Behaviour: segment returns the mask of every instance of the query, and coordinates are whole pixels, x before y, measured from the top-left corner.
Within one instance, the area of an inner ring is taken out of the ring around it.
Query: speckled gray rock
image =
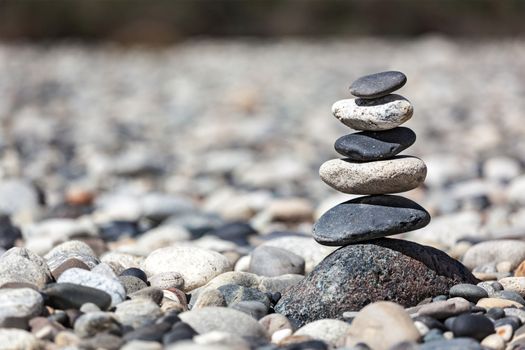
[[[339,204],[328,211],[316,222],[313,228],[313,237],[320,244],[338,246],[410,231],[426,226],[430,221],[430,214],[416,203],[403,197],[387,195],[361,197]]]
[[[366,131],[345,135],[336,140],[334,147],[337,152],[351,160],[358,161],[371,161],[391,158],[412,145],[416,139],[416,135],[411,129],[404,127],[398,127],[393,129],[384,131]]]
[[[267,295],[257,289],[234,284],[229,284],[219,287],[218,289],[222,294],[227,305],[229,305],[244,301],[258,301],[264,304],[268,308],[270,305],[270,301]]]
[[[72,268],[65,271],[60,277],[57,282],[60,283],[70,283],[82,285],[102,290],[110,295],[112,300],[111,305],[114,306],[123,301],[126,296],[126,292],[121,283],[117,280],[106,276],[81,269],[76,268]]]
[[[341,192],[351,194],[384,194],[402,192],[408,191],[417,187],[422,184],[426,176],[427,169],[425,163],[420,159],[416,157],[406,156],[397,156],[391,159],[372,162],[356,162],[345,159],[332,159],[322,164],[319,170],[319,175],[324,182],[333,188]]]
[[[346,99],[335,102],[332,107],[332,112],[335,117],[344,124],[352,129],[359,130],[378,131],[392,129],[402,124],[411,118],[413,113],[413,107],[407,99],[399,95],[393,94],[376,99],[370,100],[358,98],[359,99]]]
[[[27,288],[20,288],[18,289],[0,289],[0,327],[5,328],[27,328],[27,326],[29,319],[41,314],[44,308],[44,304],[42,296],[35,290]]]
[[[204,308],[190,311],[179,314],[180,319],[187,323],[200,334],[216,331],[231,333],[246,337],[268,338],[268,335],[263,326],[258,323],[254,318],[240,311],[234,310],[230,308],[213,307]]]
[[[407,78],[402,72],[396,71],[385,71],[378,73],[372,74],[360,77],[352,83],[349,89],[351,94],[357,97],[370,99],[377,98],[384,96],[399,89],[406,84]]]
[[[249,267],[249,271],[260,276],[267,276],[272,277],[287,274],[304,274],[305,270],[305,260],[301,257],[288,250],[276,247],[266,246],[258,246],[251,254],[251,258]]]
[[[46,273],[46,270],[33,261],[23,256],[16,254],[7,254],[9,251],[0,258],[0,286],[10,283],[29,283],[41,289],[49,279]]]
[[[153,275],[165,272],[177,272],[181,274],[184,280],[184,291],[190,291],[205,284],[214,277],[224,272],[230,271],[232,268],[227,258],[223,255],[213,251],[191,246],[170,246],[172,247],[161,248],[151,252],[144,262],[143,267],[144,271],[149,275]]]
[[[138,299],[128,300],[121,303],[116,306],[115,317],[122,325],[127,325],[136,328],[152,323],[162,315],[162,311],[156,303],[149,299],[143,298],[136,298]]]
[[[346,311],[359,310],[371,302],[382,300],[389,300],[407,307],[415,305],[425,298],[441,294],[446,294],[453,285],[460,283],[476,283],[476,280],[468,270],[458,262],[439,250],[407,241],[383,238],[364,244],[348,245],[337,250],[320,263],[316,268],[299,283],[285,291],[282,297],[275,307],[276,312],[284,314],[298,326],[323,318],[335,318],[342,319],[342,313]],[[319,294],[319,290],[326,291]]]

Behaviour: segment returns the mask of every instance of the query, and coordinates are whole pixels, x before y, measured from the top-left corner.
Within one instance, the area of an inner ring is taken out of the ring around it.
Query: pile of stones
[[[351,94],[359,98],[340,100],[333,105],[332,110],[335,117],[348,127],[364,131],[343,136],[334,143],[336,151],[347,158],[329,160],[322,165],[319,172],[322,180],[335,189],[344,193],[369,196],[361,197],[339,204],[325,213],[316,223],[313,231],[314,239],[321,244],[340,246],[410,231],[426,226],[430,221],[430,215],[419,205],[403,197],[387,195],[414,189],[423,183],[427,171],[425,163],[419,158],[411,156],[398,156],[398,154],[412,145],[416,139],[416,135],[410,128],[398,127],[413,116],[413,107],[407,99],[399,95],[390,93],[405,85],[407,78],[402,72],[388,71],[361,77],[350,86]]]
[[[357,195],[366,195],[339,204],[324,213],[314,225],[313,238],[322,245],[341,247],[328,256],[302,281],[287,291],[276,306],[276,311],[285,315],[298,326],[324,318],[343,318],[344,311],[357,311],[369,304],[378,301],[391,301],[406,307],[414,306],[426,298],[445,293],[454,285],[460,283],[475,283],[476,279],[467,268],[440,250],[403,240],[384,237],[415,230],[426,226],[430,221],[430,214],[416,203],[406,198],[391,194],[411,190],[422,184],[426,176],[426,164],[418,157],[397,155],[415,143],[416,135],[411,129],[399,126],[412,117],[413,107],[405,97],[391,93],[406,84],[406,77],[402,72],[389,71],[361,77],[351,85],[350,92],[358,98],[340,100],[333,105],[332,110],[335,117],[347,126],[362,131],[341,137],[335,143],[335,150],[347,158],[328,160],[320,167],[320,177],[328,185],[341,192]]]

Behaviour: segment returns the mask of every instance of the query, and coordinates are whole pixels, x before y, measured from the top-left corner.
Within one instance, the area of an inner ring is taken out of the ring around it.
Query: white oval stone
[[[350,325],[349,323],[339,320],[333,319],[322,319],[307,324],[297,330],[294,334],[296,336],[308,336],[314,339],[318,339],[330,344],[335,347],[344,345],[345,336],[349,333]]]
[[[360,194],[365,195],[395,193],[408,191],[417,187],[425,180],[427,170],[424,162],[420,159],[416,157],[406,156],[399,156],[391,159],[364,163],[349,161],[341,159],[333,159],[326,162],[320,167],[319,173],[322,180],[327,184],[338,191],[350,194]]]
[[[334,116],[344,124],[349,127],[356,130],[363,130],[376,131],[392,129],[400,125],[410,119],[413,114],[413,107],[407,99],[399,95],[392,94],[376,99],[346,99],[335,102],[332,107],[332,112]]]
[[[202,286],[219,274],[232,270],[232,267],[228,259],[221,254],[210,250],[187,246],[172,246],[158,249],[149,254],[143,264],[143,269],[149,276],[166,272],[179,272],[184,280],[184,291],[189,291]]]

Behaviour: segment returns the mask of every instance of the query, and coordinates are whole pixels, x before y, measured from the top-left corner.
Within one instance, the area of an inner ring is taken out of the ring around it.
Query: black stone
[[[447,329],[443,323],[436,319],[432,317],[424,315],[420,316],[414,317],[414,321],[418,321],[424,324],[430,329],[439,329],[443,331],[446,331]]]
[[[337,152],[351,160],[356,161],[372,161],[391,158],[404,150],[413,144],[416,139],[416,135],[411,129],[404,127],[397,127],[393,129],[384,131],[366,131],[345,135],[336,140],[334,147]]]
[[[461,297],[469,301],[476,303],[479,299],[488,297],[487,291],[480,287],[472,284],[458,284],[451,288],[449,293],[451,297]]]
[[[212,231],[208,233],[224,240],[232,241],[240,245],[249,245],[247,238],[251,235],[257,234],[257,231],[249,224],[245,222],[232,222],[223,225]]]
[[[503,308],[498,307],[494,307],[489,309],[488,309],[486,313],[486,316],[494,320],[498,320],[504,317],[505,316],[505,312]]]
[[[192,339],[194,336],[198,334],[190,325],[184,322],[178,322],[172,327],[171,331],[165,334],[162,339],[162,343],[165,345],[171,344],[179,341]]]
[[[17,227],[13,225],[9,216],[5,215],[0,215],[0,248],[7,250],[13,247],[17,239],[22,239],[21,231]]]
[[[436,295],[447,293],[451,286],[460,283],[477,283],[476,278],[460,263],[443,252],[434,248],[407,241],[394,239],[380,239],[361,244],[347,245],[336,250],[315,267],[313,271],[297,284],[285,290],[281,298],[275,307],[275,311],[286,316],[297,326],[325,318],[333,318],[342,319],[343,312],[361,309],[369,303],[382,300],[395,302],[405,307],[415,306],[423,299]]]
[[[320,244],[333,246],[344,245],[362,241],[374,239],[415,230],[426,226],[430,221],[430,214],[415,202],[400,196],[390,195],[376,195],[360,197],[341,203],[330,209],[316,222],[313,228],[313,237]]]
[[[68,309],[79,309],[84,304],[89,302],[97,305],[100,309],[105,310],[111,305],[111,296],[107,293],[101,290],[76,284],[68,283],[54,283],[47,286],[43,290],[45,304],[54,308],[65,310]]]
[[[383,72],[372,74],[361,77],[353,82],[350,87],[350,93],[356,97],[373,99],[371,98],[379,98],[399,89],[406,84],[407,78],[402,72],[396,71],[386,71]]]
[[[487,336],[495,332],[494,326],[491,320],[485,316],[481,315],[462,314],[457,317],[456,318],[453,323],[452,328],[455,337],[470,337],[481,341]]]
[[[112,221],[104,224],[99,227],[99,231],[100,237],[106,241],[115,241],[123,237],[135,237],[141,233],[139,226],[137,222],[129,221]]]
[[[127,268],[120,273],[120,276],[131,276],[136,277],[140,279],[146,283],[148,283],[147,276],[145,272],[138,268]]]
[[[172,327],[172,325],[168,323],[156,323],[154,324],[150,324],[127,333],[123,338],[126,341],[138,340],[162,342],[163,337],[165,333],[169,331]]]

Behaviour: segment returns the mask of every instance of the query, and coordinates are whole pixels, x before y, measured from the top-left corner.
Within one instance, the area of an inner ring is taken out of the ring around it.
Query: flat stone
[[[412,145],[416,139],[416,135],[411,129],[404,127],[398,127],[393,129],[384,131],[366,131],[345,135],[336,140],[334,147],[337,152],[351,160],[356,161],[373,161],[391,158]]]
[[[40,315],[44,308],[44,302],[42,296],[35,290],[27,288],[21,288],[19,289],[0,289],[0,327],[5,328],[27,328],[28,322],[30,318]]]
[[[425,298],[447,293],[452,286],[459,283],[476,283],[475,278],[464,266],[441,251],[433,248],[402,240],[384,238],[361,244],[349,245],[338,249],[324,260],[308,275],[300,282],[284,291],[283,295],[275,307],[276,312],[283,314],[296,325],[300,326],[319,319],[328,318],[342,319],[344,311],[360,310],[369,303],[381,300],[389,300],[406,307],[415,306]]]
[[[288,250],[276,247],[266,246],[259,246],[252,251],[251,256],[249,271],[260,276],[267,276],[272,277],[287,274],[304,274],[305,270],[305,260],[301,257]]]
[[[207,333],[213,331],[218,331],[236,334],[245,337],[268,338],[268,335],[263,327],[252,317],[242,312],[229,308],[211,307],[181,313],[179,316],[181,320],[187,323],[200,334]]]
[[[71,268],[80,268],[86,270],[90,270],[89,266],[87,265],[82,261],[78,259],[72,258],[68,258],[70,259],[67,259],[62,263],[54,269],[51,272],[56,281],[57,280],[63,272]]]
[[[335,117],[344,124],[349,127],[356,130],[375,131],[387,130],[392,129],[402,124],[411,118],[413,114],[413,106],[407,99],[402,96],[394,94],[391,94],[377,99],[369,100],[360,98],[356,99],[346,99],[335,102],[332,107],[332,112]]]
[[[489,263],[498,263],[502,261],[509,261],[511,264],[511,270],[515,269],[521,262],[525,260],[525,242],[517,240],[493,240],[489,241],[483,242],[474,245],[467,250],[462,260],[463,264],[471,270],[478,266],[485,265]]]
[[[52,271],[59,267],[63,263],[67,260],[73,258],[77,259],[81,261],[87,265],[90,269],[94,268],[99,262],[93,250],[85,243],[81,241],[73,240],[61,244],[55,247],[44,256],[50,269]]]
[[[347,346],[354,346],[359,343],[365,343],[373,349],[380,350],[386,350],[395,345],[402,342],[416,342],[420,339],[420,335],[411,318],[402,307],[394,303],[386,301],[379,301],[366,306],[358,314],[352,322],[348,332]]]
[[[65,310],[68,309],[80,309],[81,306],[86,303],[92,303],[98,306],[100,309],[105,310],[111,305],[111,296],[107,293],[99,289],[78,284],[68,283],[55,283],[45,287],[43,291],[47,297],[46,300],[46,304],[54,308]]]
[[[506,299],[494,298],[483,298],[478,301],[476,305],[483,308],[487,309],[495,307],[505,308],[512,307],[522,307],[523,305],[515,301]]]
[[[489,296],[486,290],[478,286],[471,284],[459,284],[454,286],[450,289],[449,293],[451,297],[460,297],[464,298],[469,301],[476,303],[480,299],[489,297]]]
[[[126,292],[121,283],[117,280],[106,276],[81,269],[75,268],[71,268],[64,272],[57,281],[59,283],[68,283],[77,284],[102,290],[111,296],[111,306],[114,306],[123,301],[126,296]]]
[[[386,71],[378,73],[372,74],[360,77],[352,83],[349,89],[351,94],[357,97],[371,99],[381,97],[399,89],[406,84],[407,78],[402,72],[396,71]]]
[[[227,258],[223,255],[213,251],[189,246],[170,246],[172,247],[161,248],[151,252],[144,262],[143,267],[144,271],[149,275],[153,275],[165,272],[177,272],[181,274],[185,282],[183,290],[187,292],[204,285],[214,277],[220,274],[231,270],[232,267]]]
[[[426,226],[430,221],[430,216],[428,212],[416,203],[404,197],[389,195],[372,196],[360,197],[337,205],[326,212],[321,217],[313,226],[313,237],[319,243],[325,245],[345,245],[356,242],[412,231]]]
[[[471,307],[470,302],[465,299],[459,297],[455,297],[445,301],[438,301],[423,305],[418,311],[418,315],[429,316],[441,320],[470,311]]]
[[[308,336],[314,339],[321,340],[335,347],[344,345],[345,338],[351,327],[349,323],[340,320],[332,319],[322,319],[310,323],[298,329],[294,334],[294,336]]]
[[[364,195],[396,193],[412,190],[422,184],[425,179],[427,170],[424,162],[420,158],[409,156],[397,156],[391,159],[369,162],[357,162],[346,159],[332,159],[322,164],[319,170],[319,174],[322,180],[328,185],[340,192],[351,194],[360,194]]]

